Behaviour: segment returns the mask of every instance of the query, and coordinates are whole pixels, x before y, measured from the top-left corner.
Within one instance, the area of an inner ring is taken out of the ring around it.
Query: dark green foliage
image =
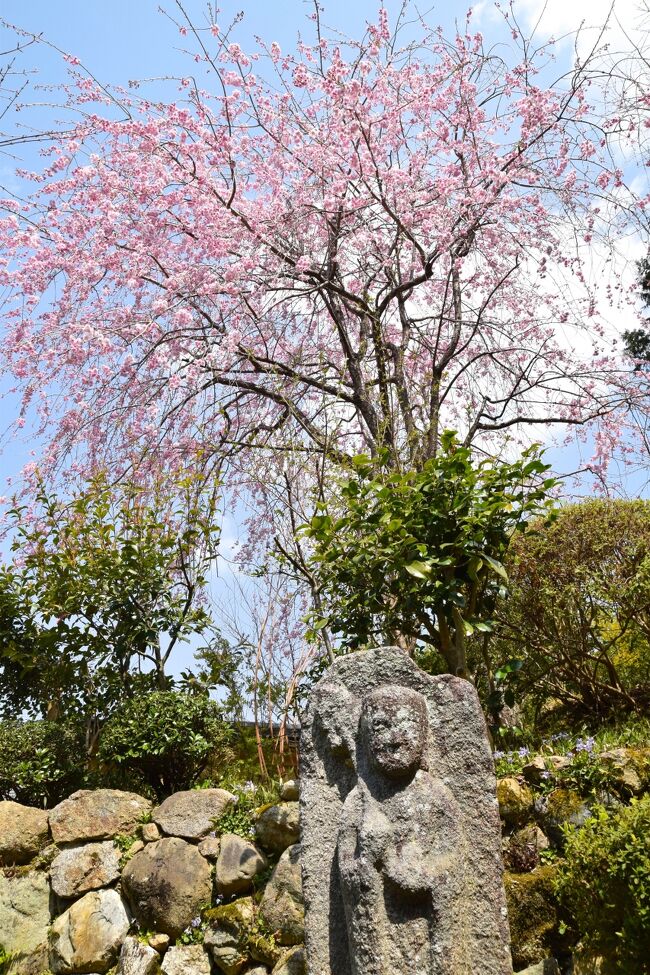
[[[0,799],[13,799],[26,805],[51,807],[86,783],[83,733],[78,726],[66,723],[42,721],[16,721],[0,721]]]
[[[613,813],[598,807],[593,817],[582,828],[568,832],[558,886],[560,897],[575,919],[576,927],[581,933],[585,949],[591,954],[605,957],[607,975],[639,975],[650,970],[650,796],[646,796]]]
[[[650,502],[596,499],[562,507],[551,525],[538,522],[528,534],[514,539],[506,561],[510,583],[508,600],[501,603],[497,615],[500,622],[490,650],[499,660],[517,656],[524,662],[517,675],[518,693],[540,728],[570,718],[574,724],[588,719],[592,727],[644,705],[650,697]]]
[[[441,453],[418,469],[404,473],[378,471],[377,462],[363,455],[354,459],[355,474],[340,483],[334,502],[323,502],[305,532],[315,545],[312,563],[324,610],[313,619],[313,629],[327,625],[340,636],[344,648],[355,649],[371,642],[402,641],[421,648],[419,664],[462,674],[466,671],[465,637],[475,634],[479,640],[491,631],[494,606],[508,580],[502,562],[513,532],[525,530],[529,517],[549,510],[548,494],[555,480],[543,478],[547,468],[533,447],[516,462],[475,461],[469,449],[458,444],[453,433],[443,435]]]
[[[185,694],[171,691],[161,691],[124,701],[104,726],[99,748],[99,758],[109,766],[115,766],[135,779],[144,782],[160,800],[176,791],[188,789],[196,785],[209,755],[217,750],[221,750],[224,763],[232,756],[228,744],[230,730],[223,720],[220,706],[206,696]]]

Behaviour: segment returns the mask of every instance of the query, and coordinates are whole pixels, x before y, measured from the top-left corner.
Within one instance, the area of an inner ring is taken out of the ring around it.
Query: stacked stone
[[[302,890],[300,876],[297,786],[287,782],[281,803],[264,809],[257,820],[255,842],[234,834],[215,835],[214,824],[237,800],[222,789],[193,790],[172,795],[156,808],[142,796],[117,790],[79,791],[48,812],[12,802],[0,802],[0,944],[11,959],[8,970],[11,975],[103,975],[110,970],[118,975],[269,975],[304,975]],[[187,944],[182,936],[203,918],[208,920],[203,944]],[[261,898],[250,896],[263,873],[271,873]]]
[[[571,768],[571,759],[565,755],[549,754],[532,756],[520,773],[499,779],[497,791],[502,827],[504,863],[507,871],[504,876],[512,940],[513,963],[518,975],[557,975],[560,970],[557,959],[565,960],[572,955],[572,975],[591,975],[598,970],[598,959],[586,958],[575,952],[571,929],[564,924],[556,893],[558,867],[554,861],[563,851],[565,826],[582,827],[592,815],[591,800],[565,784],[565,775]],[[612,784],[613,792],[601,791],[597,798],[600,804],[613,808],[646,791],[649,785],[650,749],[617,748],[597,754],[597,762]]]

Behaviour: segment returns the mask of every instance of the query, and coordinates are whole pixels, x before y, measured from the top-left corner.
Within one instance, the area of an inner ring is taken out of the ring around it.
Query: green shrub
[[[31,806],[52,806],[85,784],[85,748],[81,729],[72,724],[42,720],[25,722],[14,720],[0,722],[0,799],[11,799]]]
[[[161,691],[124,701],[105,726],[100,740],[99,755],[101,760],[124,771],[133,781],[145,783],[159,799],[176,791],[188,789],[197,784],[208,755],[220,748],[225,761],[231,756],[228,746],[229,727],[224,723],[219,705],[204,695],[196,696],[170,691]]]
[[[593,816],[581,829],[568,831],[565,853],[566,860],[562,866],[558,882],[558,891],[562,901],[574,917],[586,951],[606,958],[608,972],[617,975],[634,975],[646,971],[650,954],[650,796],[646,796],[613,813],[598,807]]]

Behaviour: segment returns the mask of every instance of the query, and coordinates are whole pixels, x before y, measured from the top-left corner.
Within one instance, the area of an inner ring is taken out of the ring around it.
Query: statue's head
[[[371,762],[380,772],[390,778],[399,779],[413,774],[422,766],[422,758],[426,742],[428,723],[426,703],[424,697],[414,690],[399,685],[386,685],[369,693],[363,698],[361,726]]]

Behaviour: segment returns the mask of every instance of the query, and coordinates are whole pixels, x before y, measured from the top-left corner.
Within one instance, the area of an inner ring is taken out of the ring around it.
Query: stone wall
[[[285,783],[279,803],[257,809],[250,836],[220,831],[236,799],[221,788],[175,793],[156,808],[142,796],[113,790],[79,791],[50,811],[0,801],[0,975],[105,975],[270,975],[305,975],[297,784]],[[582,824],[590,814],[593,799],[571,786],[571,758],[550,754],[525,760],[520,770],[498,780],[514,968],[524,975],[558,975],[557,959],[576,975],[592,971],[570,956],[573,949],[554,895],[555,859],[562,847],[562,823]],[[650,750],[617,749],[594,757],[600,768],[609,770],[610,791],[596,798],[609,805],[625,802],[650,788]]]
[[[244,972],[256,975],[304,975],[303,920],[300,873],[297,789],[294,783],[286,783],[281,803],[259,810],[250,839],[230,832],[217,837],[214,825],[235,805],[235,797],[222,789],[205,789],[176,793],[155,808],[142,796],[115,790],[79,791],[51,810],[39,810],[6,801],[0,805],[0,973],[15,975],[101,975],[110,971],[126,975],[239,975]]]

